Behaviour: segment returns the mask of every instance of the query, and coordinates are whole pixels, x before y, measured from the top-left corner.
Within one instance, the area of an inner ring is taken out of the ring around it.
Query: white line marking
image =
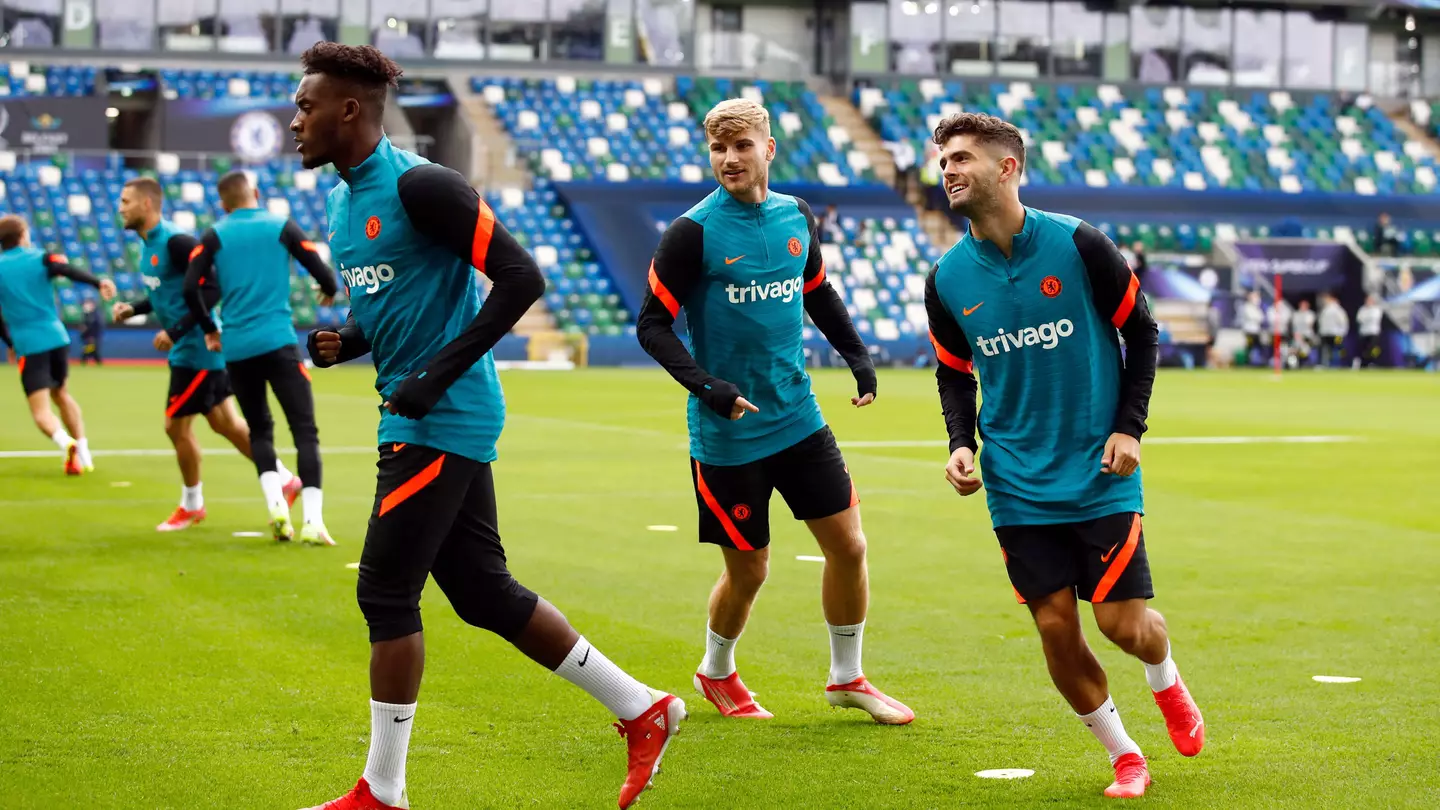
[[[360,562],[352,562],[354,563],[349,563],[344,566],[348,569],[357,570],[360,566]]]
[[[649,531],[662,532],[674,532],[678,531],[678,527],[673,525],[650,525],[646,527]]]
[[[1311,679],[1319,683],[1341,684],[1345,684],[1358,682],[1362,679],[1358,677],[1338,676],[1316,675]]]
[[[131,482],[125,481],[116,481],[111,483],[112,488],[126,488],[131,486]]]
[[[975,774],[977,777],[991,779],[1017,779],[1031,777],[1035,772],[1030,769],[1005,768],[1003,769],[993,769],[980,771]]]
[[[232,533],[232,536],[245,538],[258,537],[266,536],[263,533],[251,531],[237,531]]]
[[[822,556],[799,555],[795,558],[799,561],[812,562],[825,562],[825,558]]]
[[[1145,438],[1141,445],[1226,445],[1249,444],[1316,444],[1364,441],[1363,437],[1330,435],[1315,436],[1222,436],[1176,437],[1158,436]],[[841,448],[914,448],[947,447],[949,442],[943,440],[891,440],[887,441],[843,441],[838,443]]]
[[[93,450],[91,454],[97,457],[174,457],[174,448],[140,448],[132,449]],[[63,454],[57,450],[23,450],[21,451],[0,451],[0,459],[14,459],[59,457]],[[345,447],[322,447],[322,455],[354,455],[377,454],[377,447]],[[240,455],[232,446],[222,448],[203,448],[202,452],[207,455]],[[277,448],[277,453],[294,453],[295,448]]]

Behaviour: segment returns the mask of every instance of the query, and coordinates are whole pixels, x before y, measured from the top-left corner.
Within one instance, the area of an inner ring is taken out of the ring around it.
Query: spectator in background
[[[1309,361],[1311,352],[1317,341],[1316,330],[1316,315],[1308,299],[1302,299],[1291,319],[1291,333],[1295,352],[1298,359],[1302,364]]]
[[[94,300],[87,298],[82,305],[83,317],[80,335],[82,346],[82,355],[79,363],[83,365],[88,361],[92,361],[97,366],[102,365],[101,346],[101,341],[103,329],[103,321],[102,316]]]
[[[1349,317],[1335,296],[1327,294],[1323,297],[1324,303],[1319,315],[1320,353],[1321,367],[1334,367],[1336,359],[1343,361],[1343,352],[1344,340],[1349,330]]]
[[[1143,242],[1137,241],[1132,245],[1131,251],[1133,256],[1131,263],[1131,269],[1140,283],[1140,290],[1144,290],[1145,273],[1148,271],[1148,263]]]
[[[1360,356],[1358,360],[1361,366],[1371,366],[1379,363],[1382,351],[1381,338],[1383,327],[1384,311],[1376,295],[1370,294],[1356,315],[1356,324],[1360,342]]]
[[[1373,238],[1373,247],[1376,254],[1382,256],[1395,256],[1399,254],[1400,250],[1399,230],[1393,224],[1389,212],[1381,212],[1377,218]]]
[[[1255,350],[1263,350],[1262,335],[1265,319],[1265,313],[1261,304],[1261,297],[1259,291],[1251,291],[1240,306],[1238,315],[1241,329],[1245,337],[1245,365],[1255,364]]]
[[[917,154],[913,143],[908,138],[888,145],[895,163],[895,189],[900,196],[908,201],[912,178],[917,162]]]
[[[832,204],[827,206],[819,224],[821,243],[843,243],[844,239],[837,207]]]
[[[1281,298],[1275,301],[1267,314],[1267,320],[1272,340],[1272,346],[1278,342],[1283,352],[1290,330],[1290,325],[1293,314],[1293,309],[1285,299]]]

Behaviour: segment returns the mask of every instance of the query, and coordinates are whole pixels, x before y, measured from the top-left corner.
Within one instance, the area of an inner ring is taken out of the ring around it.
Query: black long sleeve
[[[217,232],[212,226],[203,233],[199,242],[190,252],[185,278],[184,294],[185,298],[195,322],[207,334],[216,333],[218,329],[210,314],[210,308],[201,292],[202,285],[214,286],[213,278],[214,258],[222,246]]]
[[[846,362],[855,377],[859,396],[877,393],[877,378],[874,364],[867,347],[856,329],[842,300],[827,279],[820,241],[820,223],[815,219],[806,201],[796,199],[810,226],[811,236],[804,275],[803,297],[804,307],[814,324]]]
[[[297,223],[293,219],[287,221],[280,235],[280,241],[292,255],[318,283],[323,294],[329,297],[335,296],[338,291],[336,277],[332,268],[321,258],[317,249]]]
[[[51,277],[62,276],[74,282],[84,284],[98,288],[100,284],[100,279],[90,272],[71,266],[64,257],[56,254],[45,255],[44,262],[47,274]]]
[[[371,345],[356,322],[352,311],[347,316],[345,324],[336,331],[341,337],[341,347],[339,355],[333,362],[320,359],[316,346],[316,337],[322,330],[315,330],[309,333],[307,340],[307,349],[315,366],[321,368],[327,368],[356,359],[371,352]]]
[[[153,303],[148,297],[131,303],[133,312],[131,317],[150,314],[154,311]]]
[[[1086,223],[1081,223],[1074,233],[1074,242],[1087,270],[1093,294],[1094,304],[1102,317],[1111,322],[1125,340],[1125,347],[1119,403],[1112,431],[1140,438],[1147,429],[1148,407],[1157,370],[1159,338],[1158,327],[1140,290],[1139,279],[1130,269],[1122,254],[1104,234]]]
[[[425,164],[406,171],[398,180],[399,198],[413,227],[423,236],[448,249],[471,266],[482,271],[494,283],[479,312],[463,332],[435,353],[426,369],[409,376],[391,396],[391,404],[401,416],[422,419],[461,375],[484,357],[544,293],[545,282],[536,262],[495,218],[493,212],[458,172],[435,164]]]
[[[637,337],[643,349],[688,391],[717,413],[729,418],[740,392],[737,386],[710,374],[700,367],[673,329],[683,303],[703,274],[703,227],[691,218],[679,217],[667,228],[653,257],[650,269],[646,295],[637,319]]]
[[[940,299],[935,282],[936,268],[927,275],[924,298],[929,324],[930,338],[938,360],[936,375],[938,390],[948,434],[950,453],[961,447],[977,450],[976,431],[978,417],[977,398],[978,386],[973,367],[973,357],[968,340],[958,322]]]
[[[0,315],[0,342],[3,342],[7,348],[13,348],[11,337],[2,315]]]
[[[188,312],[175,324],[165,329],[172,341],[178,341],[196,327],[198,323],[192,312]],[[218,304],[221,296],[218,286],[214,284],[202,284],[200,288],[200,295],[208,313]]]

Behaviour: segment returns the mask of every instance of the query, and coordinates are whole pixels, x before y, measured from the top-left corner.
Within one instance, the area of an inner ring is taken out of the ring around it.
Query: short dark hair
[[[163,193],[161,185],[155,178],[147,176],[139,176],[131,179],[124,183],[124,188],[133,188],[138,192],[151,198],[158,207],[163,203]]]
[[[983,144],[998,146],[1012,154],[1018,160],[1020,171],[1025,169],[1026,153],[1023,137],[1018,128],[1003,119],[983,113],[961,112],[945,118],[936,126],[932,141],[941,148],[953,137],[960,135],[970,135]]]
[[[19,246],[20,242],[28,227],[24,219],[17,215],[10,215],[0,216],[0,249],[9,250]]]
[[[226,197],[252,185],[248,176],[243,170],[232,170],[219,178],[216,189],[222,197]]]
[[[402,68],[372,45],[355,46],[326,41],[317,43],[305,51],[300,58],[304,74],[322,74],[351,83],[364,90],[370,96],[369,101],[383,109],[388,88],[398,86],[398,80],[403,74]]]

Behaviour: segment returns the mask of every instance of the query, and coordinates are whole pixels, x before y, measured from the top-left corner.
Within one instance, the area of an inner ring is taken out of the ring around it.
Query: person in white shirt
[[[1265,314],[1261,304],[1261,299],[1259,291],[1252,291],[1240,306],[1238,315],[1240,326],[1246,340],[1246,365],[1254,364],[1254,352],[1258,349],[1263,350],[1261,336],[1265,319]]]
[[[1382,351],[1381,336],[1383,329],[1384,312],[1376,295],[1372,294],[1367,296],[1365,304],[1356,314],[1356,324],[1361,346],[1359,361],[1363,367],[1377,364],[1381,358]]]
[[[1343,350],[1344,340],[1349,331],[1349,317],[1334,295],[1325,295],[1324,304],[1319,315],[1320,353],[1321,367],[1334,367],[1336,359],[1343,361]]]
[[[1316,315],[1308,299],[1302,299],[1299,303],[1298,308],[1291,317],[1291,332],[1295,353],[1300,362],[1308,362],[1311,352],[1317,341],[1316,328]]]

